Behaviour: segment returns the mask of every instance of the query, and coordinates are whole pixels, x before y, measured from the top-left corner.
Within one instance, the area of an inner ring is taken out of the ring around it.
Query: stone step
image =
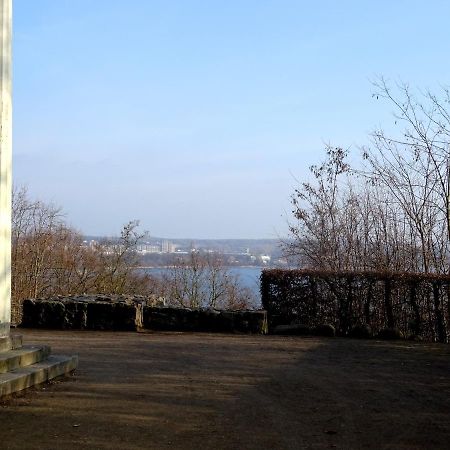
[[[0,398],[7,395],[26,389],[32,386],[38,385],[60,376],[69,374],[76,369],[78,362],[77,356],[60,356],[54,355],[48,357],[46,360],[29,366],[19,368],[0,375]]]
[[[34,364],[42,361],[49,357],[51,351],[49,346],[44,345],[40,346],[25,346],[20,349],[0,353],[0,374],[8,372],[16,369]]]
[[[22,336],[20,335],[11,335],[7,337],[1,337],[0,340],[0,353],[4,352],[9,351],[12,349],[20,349],[22,346]]]

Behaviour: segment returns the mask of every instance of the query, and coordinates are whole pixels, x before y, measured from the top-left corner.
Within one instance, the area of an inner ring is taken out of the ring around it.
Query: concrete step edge
[[[51,350],[49,346],[45,345],[34,346],[28,345],[30,346],[24,346],[18,350],[11,350],[7,352],[0,353],[0,374],[8,372],[16,369],[34,364],[44,360],[50,356]]]
[[[41,384],[60,376],[69,374],[75,370],[78,364],[78,356],[71,356],[51,355],[44,361],[25,367],[20,368],[4,374],[0,374],[0,397],[6,396],[33,386]]]
[[[1,337],[0,340],[0,354],[4,352],[16,349],[18,349],[22,348],[22,336],[20,335],[15,335],[11,335],[6,337]]]

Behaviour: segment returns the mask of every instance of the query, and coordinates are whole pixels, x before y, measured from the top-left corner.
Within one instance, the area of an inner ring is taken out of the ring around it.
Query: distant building
[[[269,264],[271,260],[271,257],[268,255],[261,255],[260,257],[263,264]]]
[[[142,254],[146,254],[159,253],[161,252],[160,246],[156,245],[151,245],[147,243],[143,244],[141,244],[137,245],[136,249],[138,253]]]
[[[84,240],[83,242],[83,246],[88,247],[92,249],[96,247],[98,245],[98,241],[94,240]]]
[[[175,253],[177,248],[177,246],[171,242],[167,240],[163,240],[161,244],[161,253]]]

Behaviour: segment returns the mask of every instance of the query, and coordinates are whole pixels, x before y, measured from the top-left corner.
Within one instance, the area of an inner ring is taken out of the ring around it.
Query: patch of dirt
[[[79,367],[74,376],[45,385],[10,398],[0,404],[0,440],[2,449],[307,449],[437,449],[448,448],[450,440],[450,346],[407,342],[389,342],[291,337],[170,333],[63,332],[23,330],[25,343],[50,343],[54,353],[79,354]]]

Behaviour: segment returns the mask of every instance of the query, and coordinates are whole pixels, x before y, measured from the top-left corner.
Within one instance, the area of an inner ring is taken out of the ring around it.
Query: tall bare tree
[[[394,91],[383,78],[382,78],[375,83],[377,97],[385,99],[395,108],[394,116],[396,125],[403,127],[399,136],[376,129],[372,134],[372,145],[364,148],[363,155],[368,164],[369,173],[374,182],[383,184],[389,191],[392,200],[396,207],[402,210],[409,223],[420,250],[420,271],[449,273],[448,257],[450,238],[450,114],[446,109],[450,99],[448,89],[443,89],[440,98],[429,91],[417,94],[406,84],[398,85]]]
[[[350,168],[346,161],[348,151],[330,146],[326,148],[326,159],[323,164],[311,167],[312,181],[302,183],[292,196],[294,222],[290,225],[291,239],[285,247],[288,254],[297,256],[300,265],[318,269],[347,270],[371,270],[437,273],[449,273],[450,233],[450,114],[446,108],[450,101],[449,91],[444,89],[440,98],[429,92],[414,94],[406,84],[392,91],[383,78],[376,83],[377,97],[387,100],[395,109],[394,120],[401,129],[400,136],[381,130],[375,130],[371,135],[371,143],[362,148],[364,170]]]

